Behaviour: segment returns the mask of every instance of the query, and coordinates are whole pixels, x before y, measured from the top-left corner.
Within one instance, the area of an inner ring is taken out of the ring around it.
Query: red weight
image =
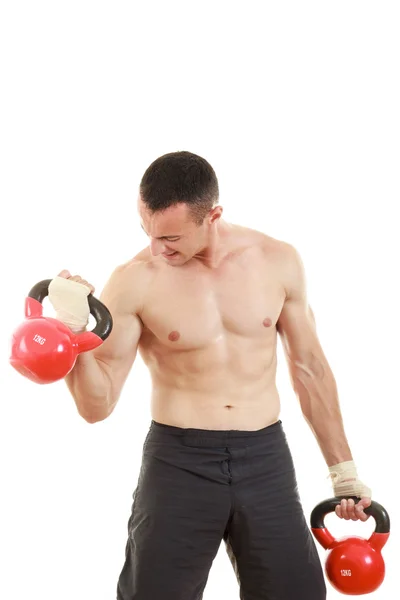
[[[46,294],[50,280],[45,280],[35,286],[25,302],[25,320],[13,333],[11,344],[10,364],[18,372],[35,383],[44,384],[52,383],[65,377],[73,368],[79,353],[89,351],[101,345],[111,331],[112,325],[111,315],[106,307],[93,297],[89,297],[89,306],[97,321],[96,328],[92,331],[75,334],[66,326],[57,319],[43,316],[42,301]]]
[[[72,370],[79,352],[93,349],[101,344],[102,340],[90,331],[81,335],[85,337],[86,344],[82,344],[78,336],[73,334],[73,332],[59,321],[48,317],[34,317],[28,319],[16,329],[13,335],[12,342],[10,363],[18,372],[34,382],[42,384],[52,383],[65,377]]]
[[[347,595],[361,595],[373,592],[383,583],[385,575],[385,564],[381,552],[389,537],[390,523],[389,517],[385,509],[376,502],[372,502],[370,507],[366,508],[365,512],[376,519],[376,528],[368,540],[357,536],[351,536],[335,539],[324,524],[324,515],[334,511],[336,505],[340,504],[340,499],[333,498],[325,501],[316,506],[311,515],[311,530],[315,538],[327,552],[325,563],[325,573],[332,586],[338,591]]]

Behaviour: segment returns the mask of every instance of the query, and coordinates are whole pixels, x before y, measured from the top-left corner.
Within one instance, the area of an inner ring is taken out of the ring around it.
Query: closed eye
[[[162,239],[167,241],[170,242],[174,242],[179,241],[180,237],[181,236],[171,237],[163,236],[157,239]],[[146,235],[148,236],[147,232],[144,229],[143,225],[141,223],[140,226]]]

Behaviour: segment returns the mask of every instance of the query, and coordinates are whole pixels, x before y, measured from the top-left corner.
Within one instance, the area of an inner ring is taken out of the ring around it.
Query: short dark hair
[[[205,159],[188,151],[180,151],[166,154],[158,158],[148,167],[143,176],[140,185],[140,192],[141,198],[145,205],[153,212],[166,210],[170,206],[180,203],[184,203],[188,205],[193,218],[199,226],[207,214],[219,200],[219,186],[215,171]]]

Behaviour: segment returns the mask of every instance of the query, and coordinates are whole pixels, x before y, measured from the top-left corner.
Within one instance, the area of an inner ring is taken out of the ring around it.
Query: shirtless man
[[[345,498],[337,509],[339,518],[367,520],[364,508],[371,504],[371,491],[359,480],[344,430],[335,381],[318,339],[313,313],[308,304],[304,268],[295,247],[257,231],[223,221],[217,178],[208,161],[189,152],[174,152],[156,159],[145,172],[139,188],[138,207],[142,227],[149,239],[149,246],[112,273],[100,297],[113,316],[113,329],[108,339],[97,349],[80,355],[66,382],[81,416],[91,424],[105,419],[113,412],[139,349],[152,378],[151,423],[143,448],[142,464],[129,521],[125,561],[117,585],[117,600],[200,600],[222,538],[235,571],[243,600],[325,600],[326,587],[317,551],[300,503],[292,459],[280,417],[280,400],[276,385],[277,341],[279,333],[287,359],[291,380],[303,414],[318,443],[332,478],[334,495]],[[49,296],[59,318],[77,332],[87,327],[89,312],[86,294],[95,289],[83,278],[63,271],[50,283]],[[355,505],[350,495],[360,499]]]

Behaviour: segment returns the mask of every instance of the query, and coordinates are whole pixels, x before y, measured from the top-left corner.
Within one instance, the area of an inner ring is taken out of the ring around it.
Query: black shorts
[[[129,521],[125,563],[120,574],[117,589],[117,600],[201,600],[211,566],[223,539],[238,581],[241,600],[326,600],[326,589],[323,571],[314,541],[303,512],[298,493],[294,466],[281,421],[258,431],[217,431],[179,428],[153,422],[144,443],[142,463]]]

